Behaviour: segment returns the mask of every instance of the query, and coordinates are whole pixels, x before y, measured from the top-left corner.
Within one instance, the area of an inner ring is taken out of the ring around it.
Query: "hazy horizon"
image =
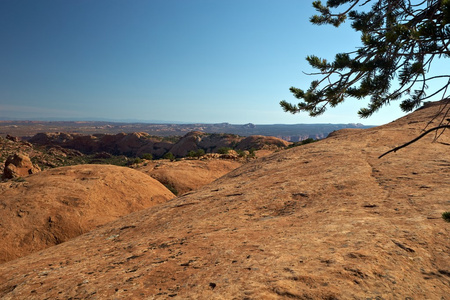
[[[305,114],[293,115],[283,112],[279,104],[279,100],[296,101],[288,89],[292,86],[306,89],[315,77],[304,74],[312,71],[305,59],[307,55],[314,54],[331,60],[337,52],[353,51],[359,44],[360,37],[347,24],[337,29],[332,26],[317,26],[310,24],[309,19],[315,12],[310,1],[233,0],[227,1],[192,0],[153,1],[149,0],[121,1],[117,0],[75,1],[43,0],[0,1],[0,36],[2,43],[0,50],[0,117],[16,119],[56,118],[64,119],[169,120],[167,122],[198,123],[214,123],[227,122],[237,124],[359,123],[379,125],[387,123],[404,115],[396,102],[367,119],[360,119],[356,112],[367,103],[351,99],[335,108],[328,109],[323,116],[311,118]]]
[[[326,122],[304,123],[255,123],[251,122],[237,123],[225,122],[227,121],[219,122],[186,122],[178,121],[156,120],[150,120],[128,119],[110,119],[106,118],[100,119],[92,119],[88,118],[72,119],[50,118],[45,118],[23,119],[12,118],[0,117],[0,122],[28,122],[26,121],[35,122],[94,122],[117,123],[129,123],[156,124],[171,125],[169,124],[178,125],[201,124],[219,124],[242,125],[252,124],[257,125],[287,125],[285,126],[294,125],[308,125],[331,124],[360,124],[366,126],[378,126],[376,125],[368,124],[361,122],[354,122],[334,123]]]

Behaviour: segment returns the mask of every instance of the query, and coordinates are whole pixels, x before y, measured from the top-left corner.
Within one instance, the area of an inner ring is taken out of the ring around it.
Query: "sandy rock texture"
[[[223,299],[449,299],[450,285],[450,226],[440,217],[443,211],[450,210],[450,178],[449,133],[445,132],[436,143],[432,143],[433,136],[428,136],[406,148],[378,160],[380,154],[417,136],[440,107],[436,105],[415,112],[390,124],[372,129],[339,133],[325,140],[273,154],[246,164],[214,182],[192,193],[124,217],[79,237],[43,251],[0,265],[0,298],[5,299]]]
[[[2,179],[9,179],[26,176],[40,172],[41,171],[40,167],[33,164],[28,156],[21,153],[17,153],[7,158],[5,164],[3,172]]]
[[[80,165],[52,169],[14,181],[0,183],[0,263],[20,257],[28,254],[63,242],[94,229],[101,225],[138,210],[162,203],[175,196],[161,184],[152,178],[140,172],[124,167],[101,165]]]
[[[165,185],[178,195],[181,195],[201,187],[212,182],[218,178],[230,172],[243,164],[243,162],[230,160],[221,159],[201,160],[196,159],[194,160],[184,160],[171,162],[167,160],[153,161],[149,162],[144,166],[137,168],[137,170],[149,175]]]
[[[272,149],[272,150],[285,148],[291,144],[284,140],[274,137],[257,135],[253,135],[245,138],[239,142],[236,148],[243,150],[248,150],[252,148],[257,149]]]

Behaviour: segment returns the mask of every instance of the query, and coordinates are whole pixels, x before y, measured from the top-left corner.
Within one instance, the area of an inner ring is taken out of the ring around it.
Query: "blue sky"
[[[368,119],[359,119],[356,111],[366,103],[351,100],[336,108],[330,109],[321,117],[311,118],[305,114],[293,115],[283,112],[279,105],[280,100],[296,101],[289,91],[290,86],[307,88],[312,78],[302,73],[312,71],[305,60],[306,55],[315,54],[331,60],[337,52],[352,51],[359,43],[359,36],[347,26],[337,29],[331,26],[315,26],[309,23],[309,17],[315,13],[310,0],[134,0],[0,0],[0,118],[21,119],[98,119],[209,123],[227,122],[236,124],[253,123],[257,124],[330,123],[361,123],[373,125],[384,124],[404,115],[396,102]]]

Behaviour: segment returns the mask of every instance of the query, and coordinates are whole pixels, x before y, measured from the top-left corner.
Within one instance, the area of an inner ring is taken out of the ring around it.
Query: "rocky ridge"
[[[37,167],[42,170],[55,167],[87,163],[93,159],[85,156],[77,150],[67,149],[57,146],[46,146],[34,145],[26,141],[23,141],[16,137],[4,138],[0,138],[0,173],[4,174],[8,158],[13,163],[16,159],[18,164],[24,163],[27,167],[27,169],[19,174],[16,172],[6,171],[8,174],[3,175],[3,179],[9,179],[12,177],[19,177],[29,175],[29,170],[34,173],[33,166],[37,171]],[[33,167],[32,167],[28,161],[29,158]],[[15,156],[23,157],[14,159]]]
[[[222,147],[228,147],[240,150],[248,150],[252,148],[256,150],[267,149],[282,149],[291,144],[278,138],[261,136],[255,137],[242,137],[231,134],[209,134],[197,131],[193,131],[178,139],[170,139],[152,136],[146,133],[121,133],[113,135],[109,134],[103,134],[87,135],[63,133],[39,133],[32,137],[29,142],[39,145],[52,146],[57,146],[76,150],[86,154],[105,152],[115,155],[124,155],[133,157],[142,155],[146,153],[151,154],[158,159],[168,152],[170,152],[177,157],[184,157],[191,151],[202,149],[206,152],[215,152]]]
[[[404,149],[380,159],[380,154],[417,136],[436,113],[441,103],[420,110],[387,125],[365,130],[338,132],[331,137],[315,143],[282,151],[248,163],[201,189],[170,201],[124,217],[70,241],[34,254],[0,265],[0,296],[4,299],[66,299],[70,298],[101,299],[110,298],[193,299],[447,299],[450,291],[450,227],[441,217],[442,212],[449,209],[450,159],[448,155],[449,136],[447,131],[433,144],[433,136],[428,136]]]

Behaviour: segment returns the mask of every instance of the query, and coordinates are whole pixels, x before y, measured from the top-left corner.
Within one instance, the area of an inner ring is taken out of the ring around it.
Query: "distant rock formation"
[[[58,146],[77,150],[85,154],[92,154],[100,152],[105,152],[117,155],[137,156],[144,153],[151,153],[154,155],[162,155],[168,151],[172,145],[172,144],[162,142],[162,140],[144,133],[121,133],[113,135],[107,134],[84,135],[78,134],[71,134],[59,132],[55,133],[39,133],[32,137],[29,141],[35,144],[49,146]]]
[[[174,145],[171,147],[170,152],[173,154],[177,157],[182,157],[187,155],[189,151],[193,151],[198,149],[199,148],[198,144],[199,144],[206,134],[202,132],[198,131],[194,131],[188,133],[183,137]]]
[[[287,146],[292,143],[290,143],[282,139],[274,137],[270,137],[258,135],[254,135],[256,136],[250,136],[240,141],[236,148],[242,150],[248,150],[252,148],[260,150],[261,149],[267,150],[271,150],[288,147]]]
[[[192,131],[182,137],[177,141],[170,141],[166,140],[161,137],[155,137],[145,133],[121,133],[113,135],[107,134],[83,135],[79,134],[57,133],[41,133],[37,134],[29,140],[31,143],[48,146],[56,146],[73,149],[86,154],[105,153],[109,153],[115,155],[125,155],[131,157],[139,156],[145,153],[150,153],[156,158],[162,157],[165,153],[170,152],[176,157],[185,157],[191,151],[202,149],[207,153],[217,152],[218,148],[225,147],[240,150],[248,150],[252,148],[256,150],[267,149],[275,149],[287,147],[290,143],[276,137],[256,136],[243,137],[233,134],[211,134],[198,131]]]
[[[33,164],[28,156],[20,153],[17,153],[7,158],[3,172],[2,179],[10,179],[20,177],[24,177],[41,171],[40,167]]]

